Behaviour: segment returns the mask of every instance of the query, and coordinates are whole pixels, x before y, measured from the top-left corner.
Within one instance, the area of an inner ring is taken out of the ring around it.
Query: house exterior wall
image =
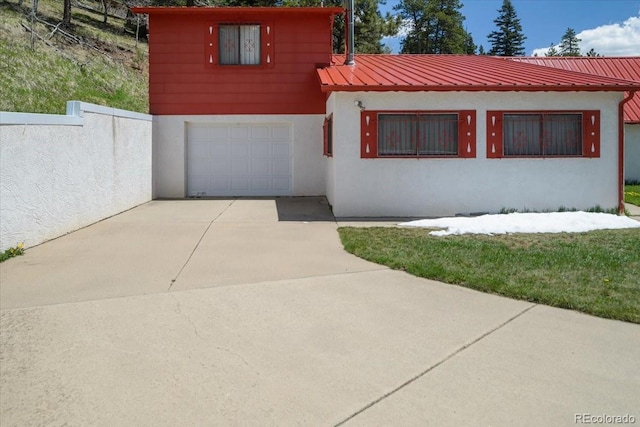
[[[149,31],[150,101],[150,113],[155,115],[272,114],[323,114],[325,107],[325,96],[320,92],[315,71],[318,65],[329,65],[331,58],[331,10],[312,13],[286,11],[281,14],[262,15],[247,8],[211,8],[211,13],[201,13],[203,8],[199,8],[192,14],[151,14]],[[263,39],[269,38],[270,57],[268,65],[266,55],[261,65],[218,65],[217,25],[225,23],[244,23],[261,24],[264,30]],[[269,36],[265,33],[269,24]]]
[[[625,138],[625,180],[630,181],[640,181],[640,124],[628,124],[624,126]]]
[[[599,205],[604,208],[615,208],[618,202],[617,111],[623,93],[481,92],[417,92],[413,93],[391,92],[376,93],[364,92],[333,92],[327,103],[327,114],[333,113],[334,129],[333,158],[327,164],[326,170],[328,187],[326,193],[337,217],[366,216],[409,217],[442,216],[483,212],[497,212],[504,208],[541,210],[556,210],[561,207],[586,209]],[[476,110],[477,116],[476,158],[421,159],[397,158],[360,159],[360,109],[353,104],[357,99],[369,110]],[[601,156],[597,158],[536,158],[486,159],[486,110],[582,110],[587,109],[601,109]]]
[[[151,200],[152,116],[74,101],[67,104],[67,115],[0,113],[0,181],[1,217],[0,252],[21,243],[29,247],[68,233]]]
[[[287,123],[293,126],[293,196],[316,196],[325,194],[325,171],[322,141],[324,114],[315,115],[214,115],[154,116],[153,129],[153,165],[154,198],[186,198],[186,179],[188,166],[186,162],[186,146],[187,142],[186,123],[214,123],[223,124],[246,123]]]

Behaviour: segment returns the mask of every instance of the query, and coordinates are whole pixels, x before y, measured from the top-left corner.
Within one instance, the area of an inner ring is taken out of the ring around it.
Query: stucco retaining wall
[[[0,251],[20,243],[30,247],[73,231],[151,200],[152,192],[152,117],[148,115],[74,101],[67,103],[67,115],[15,113],[0,112]]]
[[[586,209],[599,205],[603,208],[616,208],[618,192],[618,104],[624,94],[603,92],[583,93],[574,92],[556,93],[479,92],[473,93],[456,92],[376,93],[354,92],[336,92],[331,94],[327,103],[328,113],[333,113],[334,125],[333,157],[326,166],[327,196],[336,217],[401,216],[443,216],[484,212],[497,212],[504,208],[523,210],[556,210],[560,207]],[[477,157],[473,159],[452,158],[446,159],[400,159],[394,158],[360,159],[360,109],[353,104],[361,100],[367,110],[449,110],[474,109],[477,113]],[[573,110],[597,109],[601,111],[601,158],[520,158],[486,159],[486,110]]]

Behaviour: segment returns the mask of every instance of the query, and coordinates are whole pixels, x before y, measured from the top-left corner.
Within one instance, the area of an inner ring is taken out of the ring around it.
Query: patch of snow
[[[428,234],[436,236],[471,234],[481,234],[540,233],[583,232],[602,229],[640,228],[640,222],[627,217],[604,213],[572,212],[556,212],[552,213],[520,213],[485,215],[474,217],[455,217],[449,218],[427,219],[402,223],[398,225],[409,227],[438,228],[444,228],[444,230],[433,231]]]

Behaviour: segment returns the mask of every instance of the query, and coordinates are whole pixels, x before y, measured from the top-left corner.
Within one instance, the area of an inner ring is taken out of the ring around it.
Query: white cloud
[[[583,54],[593,48],[598,53],[607,57],[622,56],[640,56],[640,11],[638,16],[633,16],[626,20],[621,24],[617,23],[599,26],[593,29],[584,30],[576,35],[581,40],[580,44],[581,50]],[[548,47],[533,49],[533,55],[544,56],[549,48]]]
[[[400,26],[397,34],[392,36],[386,36],[382,38],[384,39],[398,39],[406,37],[413,27],[413,24],[411,20],[407,19],[403,20]]]

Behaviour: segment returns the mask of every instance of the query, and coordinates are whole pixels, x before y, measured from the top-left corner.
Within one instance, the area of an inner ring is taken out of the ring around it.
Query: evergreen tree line
[[[390,53],[390,48],[382,43],[384,36],[396,36],[399,32],[405,36],[401,41],[401,53],[412,54],[483,54],[498,56],[525,56],[524,43],[526,39],[521,24],[511,0],[504,0],[494,21],[496,29],[486,36],[490,46],[487,52],[482,45],[476,46],[471,33],[463,26],[465,18],[461,11],[463,5],[460,0],[400,0],[393,8],[395,15],[387,13],[383,16],[379,10],[379,4],[385,5],[387,0],[355,0],[355,45],[357,53]],[[344,6],[344,0],[121,0],[127,7],[138,6],[252,6],[274,7],[279,6]],[[581,56],[579,44],[581,42],[572,28],[568,28],[558,45],[551,44],[545,56]],[[333,35],[333,45],[336,53],[344,53],[345,28],[344,15],[336,16]],[[64,0],[64,23],[70,26],[71,14],[71,0]],[[106,22],[107,3],[115,0],[98,0],[104,5]],[[592,49],[585,56],[601,56]]]

